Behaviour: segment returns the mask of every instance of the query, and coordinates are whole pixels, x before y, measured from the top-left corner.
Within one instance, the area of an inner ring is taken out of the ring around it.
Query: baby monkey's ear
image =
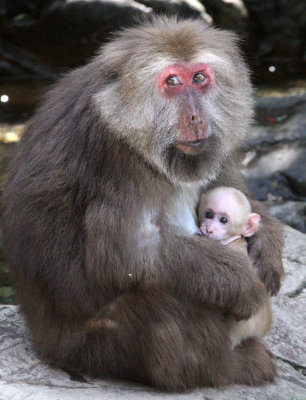
[[[250,213],[248,216],[247,221],[244,228],[242,233],[244,237],[249,237],[255,234],[258,229],[260,219],[260,215],[256,213]]]

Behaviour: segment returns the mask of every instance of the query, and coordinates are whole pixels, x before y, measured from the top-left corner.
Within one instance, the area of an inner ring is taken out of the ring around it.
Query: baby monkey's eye
[[[211,219],[213,218],[213,213],[211,212],[206,212],[205,215],[206,218]]]
[[[228,220],[227,218],[223,216],[223,217],[220,218],[220,222],[223,224],[225,224],[229,221]]]

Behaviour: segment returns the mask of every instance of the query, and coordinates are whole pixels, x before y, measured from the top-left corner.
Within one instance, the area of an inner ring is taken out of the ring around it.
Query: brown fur
[[[231,383],[258,384],[273,380],[276,372],[273,359],[262,343],[251,339],[232,351],[229,336],[227,314],[246,319],[259,309],[265,290],[247,257],[214,242],[204,241],[192,233],[187,225],[184,230],[175,226],[181,208],[190,211],[186,220],[195,222],[199,190],[226,180],[226,185],[246,189],[236,163],[235,149],[247,130],[252,114],[251,90],[248,74],[235,43],[235,36],[209,27],[200,21],[179,21],[159,18],[142,26],[121,32],[91,63],[68,74],[49,93],[34,117],[29,123],[10,167],[10,175],[3,202],[4,243],[15,281],[20,303],[31,330],[34,346],[42,357],[60,366],[97,376],[111,376],[131,379],[172,391],[179,391],[199,385],[222,385]],[[157,94],[155,83],[159,65],[179,61],[178,56],[189,60],[205,53],[215,71],[216,81],[214,88],[200,99],[208,123],[212,133],[202,153],[197,156],[187,156],[172,147],[173,142],[179,134],[177,125],[180,109],[176,100],[168,101]],[[261,210],[263,229],[249,245],[261,277],[268,288],[278,290],[281,271],[281,236],[278,223]],[[226,179],[225,170],[232,173]]]

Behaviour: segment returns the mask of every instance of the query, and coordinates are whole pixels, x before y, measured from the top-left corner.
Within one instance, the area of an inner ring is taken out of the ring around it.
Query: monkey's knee
[[[173,320],[168,320],[166,324],[162,327],[159,326],[152,330],[152,338],[150,356],[148,363],[149,368],[153,385],[168,391],[184,391],[196,386],[215,386],[228,384],[232,383],[231,367],[232,353],[226,325],[221,317],[213,311],[205,310],[195,311],[193,308],[186,306],[183,319],[179,319],[172,313]]]

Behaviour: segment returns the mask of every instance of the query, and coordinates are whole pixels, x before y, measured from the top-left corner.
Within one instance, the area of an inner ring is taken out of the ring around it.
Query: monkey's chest
[[[196,192],[191,190],[187,192],[180,192],[173,196],[167,204],[165,213],[167,220],[169,224],[178,227],[186,234],[195,234],[197,230],[197,221],[196,210],[198,203],[198,192]]]
[[[193,235],[198,231],[196,211],[198,203],[198,194],[191,191],[187,192],[179,192],[172,196],[159,208],[159,207],[150,210],[144,209],[138,232],[138,243],[141,248],[149,246],[151,247],[154,243],[159,246],[161,240],[159,221],[164,220],[170,225],[178,228],[181,233],[187,235]]]

